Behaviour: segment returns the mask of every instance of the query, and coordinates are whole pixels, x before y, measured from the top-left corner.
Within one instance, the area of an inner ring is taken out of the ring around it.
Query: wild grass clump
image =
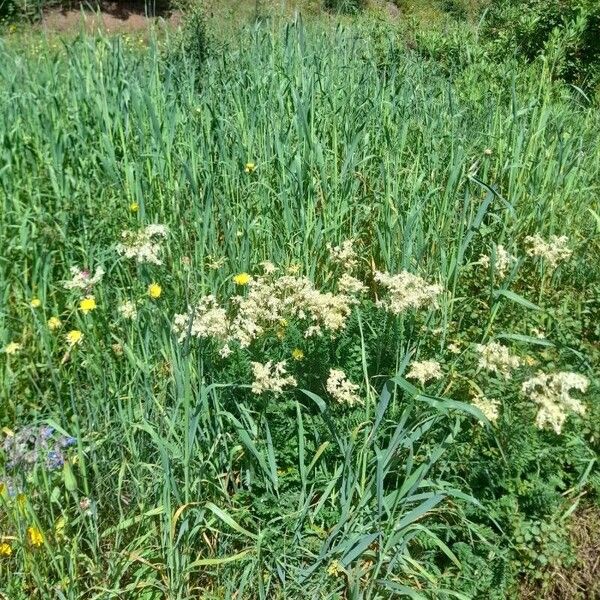
[[[373,38],[372,28],[303,27],[297,22],[273,30],[257,25],[242,32],[236,44],[199,60],[193,50],[170,62],[155,42],[143,51],[126,48],[118,38],[80,37],[49,57],[0,49],[1,236],[4,241],[0,271],[0,424],[2,428],[0,518],[0,588],[8,597],[261,598],[514,597],[521,578],[540,574],[539,589],[574,557],[565,524],[584,498],[597,502],[598,407],[597,403],[599,248],[597,113],[536,63],[515,71],[515,62],[468,61],[457,76],[418,52],[400,52],[395,36]]]

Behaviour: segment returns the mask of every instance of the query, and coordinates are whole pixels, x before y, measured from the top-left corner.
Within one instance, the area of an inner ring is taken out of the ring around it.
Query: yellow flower
[[[30,302],[30,306],[33,308],[39,308],[41,305],[42,304],[40,299],[36,297],[37,298],[32,298]]]
[[[148,287],[148,295],[153,299],[157,299],[161,296],[162,290],[161,286],[153,281]]]
[[[27,529],[27,533],[29,544],[35,547],[38,547],[42,545],[44,541],[44,537],[41,531],[37,527],[33,526]]]
[[[138,212],[139,208],[139,204],[136,202],[132,202],[129,206],[129,210],[133,213],[134,213]]]
[[[233,277],[233,281],[236,285],[243,286],[247,285],[252,279],[252,278],[248,273],[244,272],[238,274]]]
[[[71,346],[81,343],[81,342],[83,338],[83,334],[81,331],[77,330],[70,330],[66,335],[66,339],[68,344]]]
[[[9,557],[12,553],[12,548],[8,543],[2,542],[4,543],[0,543],[0,556]]]
[[[291,354],[292,354],[292,358],[297,361],[301,361],[304,357],[304,353],[301,349],[297,348],[294,348]]]
[[[343,568],[339,562],[340,561],[334,560],[328,565],[327,569],[327,573],[332,577],[337,577],[343,573]]]
[[[93,296],[88,296],[80,301],[79,307],[83,314],[87,314],[97,308],[96,302]]]
[[[52,331],[54,331],[59,328],[62,324],[59,318],[54,316],[47,320],[47,322],[48,328]]]
[[[244,171],[249,174],[254,172],[256,170],[256,166],[255,163],[251,162],[249,162],[245,164]]]
[[[24,510],[27,504],[27,496],[23,493],[19,493],[16,497],[16,503],[19,510]]]
[[[6,345],[4,349],[4,353],[9,355],[14,354],[21,350],[22,346],[20,343],[14,342],[10,342],[10,343]]]

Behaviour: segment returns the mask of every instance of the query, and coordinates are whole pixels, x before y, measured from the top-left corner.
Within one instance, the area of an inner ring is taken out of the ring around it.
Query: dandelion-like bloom
[[[493,254],[487,255],[481,255],[476,264],[482,265],[484,267],[489,269],[489,268],[494,258],[493,269],[495,274],[501,278],[505,277],[509,269],[517,262],[517,258],[509,253],[504,247],[503,245],[497,245]]]
[[[0,556],[7,557],[11,556],[12,552],[12,548],[11,545],[5,542],[1,542],[3,543],[0,543]]]
[[[66,340],[69,346],[72,347],[78,344],[80,344],[83,338],[83,333],[79,330],[70,330],[66,335]]]
[[[344,371],[337,369],[331,369],[326,384],[326,389],[335,401],[341,404],[346,404],[352,407],[356,404],[363,404],[358,394],[359,386],[348,380]]]
[[[90,291],[93,287],[101,281],[105,273],[103,266],[98,266],[95,271],[93,277],[88,270],[82,270],[75,266],[70,268],[70,270],[72,277],[70,280],[64,282],[64,288],[69,290],[78,289],[86,291]]]
[[[354,240],[350,239],[351,240],[345,240],[340,246],[332,246],[331,244],[327,244],[327,248],[329,252],[331,260],[339,265],[348,272],[353,270],[357,264],[357,255],[354,249]]]
[[[569,411],[582,415],[586,412],[583,402],[569,395],[573,389],[584,393],[589,385],[589,381],[585,376],[570,372],[560,372],[552,374],[547,374],[540,372],[534,377],[522,383],[522,393],[540,406],[536,418],[536,425],[540,428],[550,425],[557,434],[561,433],[562,427]]]
[[[480,410],[483,414],[490,422],[495,423],[499,417],[499,411],[500,401],[493,399],[489,399],[483,395],[477,395],[471,401],[474,406]]]
[[[429,284],[422,278],[406,271],[393,275],[386,273],[376,271],[374,277],[375,281],[388,290],[387,297],[377,302],[377,306],[397,315],[408,309],[418,309],[422,307],[435,305],[436,299],[443,291],[442,287],[436,284]]]
[[[271,360],[264,364],[257,362],[251,362],[254,379],[251,389],[254,394],[261,394],[268,391],[278,394],[283,392],[284,387],[293,387],[297,385],[296,379],[290,375],[286,375],[286,362],[283,361],[273,364]]]
[[[424,361],[415,361],[411,362],[409,371],[406,375],[407,378],[418,380],[423,387],[427,381],[439,379],[443,376],[440,363],[433,360],[426,360]]]
[[[17,353],[18,352],[22,349],[22,345],[20,343],[14,342],[10,342],[4,347],[3,352],[8,355],[12,355]]]
[[[133,258],[139,263],[149,263],[157,265],[162,265],[160,255],[162,248],[161,243],[168,234],[168,230],[166,226],[158,224],[152,224],[139,231],[126,231],[122,232],[122,237],[123,241],[117,245],[116,249],[119,254],[129,258]]]
[[[480,355],[479,360],[479,367],[490,371],[502,376],[507,379],[511,379],[511,372],[519,367],[521,361],[518,357],[511,355],[508,348],[497,342],[492,341],[485,345],[477,344],[476,347]]]
[[[118,307],[118,311],[123,318],[130,320],[135,320],[137,317],[137,309],[135,303],[131,301],[126,301]]]
[[[87,314],[97,308],[97,305],[94,296],[87,296],[81,300],[79,304],[79,308],[83,314]]]
[[[130,212],[135,213],[137,213],[139,210],[139,204],[136,202],[132,202],[131,204],[130,202],[129,208]]]
[[[304,357],[304,352],[299,348],[294,348],[292,351],[291,355],[293,359],[297,361],[301,361]]]
[[[527,255],[535,257],[539,257],[547,261],[550,267],[555,268],[561,262],[568,259],[572,254],[572,250],[568,248],[568,237],[552,235],[547,242],[538,234],[535,235],[526,237],[525,242],[530,246],[527,250]]]
[[[48,328],[52,331],[54,331],[60,328],[62,324],[59,318],[55,316],[48,318],[47,324]]]
[[[40,299],[36,297],[34,298],[32,298],[30,302],[30,306],[35,309],[40,307],[41,305],[42,304]]]
[[[235,284],[239,286],[245,286],[249,284],[252,279],[251,275],[245,272],[243,272],[234,276],[232,279]]]
[[[253,173],[256,169],[256,167],[255,163],[251,162],[247,162],[244,167],[244,172],[248,174],[249,174]]]
[[[153,282],[154,283],[149,284],[147,291],[149,297],[153,299],[157,299],[161,297],[162,290],[161,286],[157,283]]]
[[[34,547],[40,547],[44,542],[44,537],[41,531],[35,526],[32,526],[27,529],[27,536],[29,544]]]

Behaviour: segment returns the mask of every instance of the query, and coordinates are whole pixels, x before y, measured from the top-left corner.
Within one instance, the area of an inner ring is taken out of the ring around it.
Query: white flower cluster
[[[95,271],[93,277],[89,271],[79,269],[78,267],[71,267],[70,271],[73,277],[69,280],[64,282],[64,288],[70,290],[77,289],[84,290],[89,292],[93,287],[101,281],[105,273],[103,266],[98,266]]]
[[[504,247],[503,245],[497,245],[493,254],[487,255],[481,255],[477,263],[488,269],[490,268],[492,258],[494,258],[494,264],[493,269],[496,275],[501,278],[505,277],[509,269],[517,262],[517,258],[509,253]]]
[[[358,395],[359,386],[348,380],[345,373],[341,370],[335,369],[330,369],[329,377],[326,383],[326,387],[327,391],[335,401],[341,404],[346,404],[352,407],[356,404],[362,404],[362,401]]]
[[[471,401],[474,406],[480,410],[483,414],[490,422],[495,423],[499,416],[499,407],[500,403],[498,400],[490,399],[482,395],[477,395]]]
[[[354,249],[354,240],[347,240],[338,246],[332,246],[331,244],[327,244],[327,248],[330,254],[331,260],[341,266],[345,271],[352,271],[357,265],[357,255]]]
[[[366,286],[358,279],[352,276],[345,272],[341,277],[338,282],[338,288],[343,294],[354,295],[358,295],[366,291]]]
[[[166,226],[158,224],[152,224],[139,231],[122,231],[122,236],[123,242],[118,244],[116,248],[118,253],[128,258],[133,258],[139,263],[149,263],[157,265],[161,265],[160,253],[162,248],[161,241],[168,236],[168,230]]]
[[[507,379],[511,379],[511,371],[519,367],[520,361],[518,357],[511,355],[507,347],[497,342],[491,341],[484,345],[478,344],[475,346],[479,353],[479,367],[490,371],[502,376]]]
[[[375,281],[388,290],[387,297],[377,302],[377,306],[385,309],[395,315],[397,315],[406,310],[412,308],[417,309],[429,305],[435,305],[436,299],[443,291],[441,286],[436,284],[429,284],[422,278],[406,271],[393,275],[383,272],[376,271],[374,277]]]
[[[231,337],[239,342],[242,347],[246,347],[257,337],[274,325],[287,322],[290,317],[308,321],[308,326],[305,332],[306,337],[320,334],[325,330],[333,334],[344,328],[352,306],[357,301],[350,296],[343,294],[324,293],[317,290],[308,278],[286,275],[274,280],[266,276],[255,278],[248,285],[247,296],[238,296],[233,299],[237,305],[237,313],[232,321]]]
[[[123,318],[130,320],[135,320],[137,317],[137,309],[135,303],[131,301],[126,301],[118,307],[118,311]]]
[[[566,372],[560,372],[552,374],[547,374],[540,372],[538,375],[522,383],[522,393],[540,406],[536,418],[536,424],[540,429],[549,424],[557,434],[560,434],[569,410],[581,415],[585,414],[585,407],[583,403],[569,394],[573,390],[577,390],[583,393],[587,390],[590,381],[581,374]]]
[[[251,389],[254,394],[261,394],[268,391],[278,394],[282,392],[285,387],[292,387],[297,385],[296,379],[290,375],[286,375],[286,362],[284,361],[273,364],[271,360],[264,364],[257,362],[252,362],[252,367],[254,379]]]
[[[440,363],[432,360],[426,360],[424,361],[413,361],[410,366],[410,369],[406,375],[407,378],[418,380],[423,387],[428,380],[439,379],[443,376]]]
[[[183,314],[176,314],[174,318],[173,329],[178,335],[180,343],[189,335],[199,338],[215,338],[222,341],[226,341],[229,335],[230,323],[225,309],[220,306],[214,295],[207,295],[202,297],[194,307],[189,307],[188,312]]]
[[[568,248],[568,236],[559,236],[553,235],[546,242],[538,233],[533,236],[529,236],[524,240],[530,246],[527,251],[528,255],[545,259],[551,268],[554,268],[561,262],[568,259],[572,254],[572,250]]]

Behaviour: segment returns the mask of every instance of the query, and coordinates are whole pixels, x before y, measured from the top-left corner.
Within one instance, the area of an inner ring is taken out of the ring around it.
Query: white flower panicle
[[[511,267],[517,262],[517,258],[509,253],[504,247],[503,245],[496,245],[495,252],[489,255],[481,255],[476,264],[479,264],[488,269],[492,263],[492,257],[494,260],[493,269],[496,275],[497,275],[501,278],[505,277]]]
[[[225,309],[219,305],[214,295],[207,295],[202,297],[194,307],[189,307],[187,313],[181,314],[176,314],[174,318],[173,329],[181,343],[188,335],[199,338],[214,338],[224,342],[228,339],[230,327],[230,323]]]
[[[123,240],[116,248],[118,253],[128,258],[133,258],[139,263],[149,263],[157,265],[162,265],[160,255],[162,248],[161,242],[168,236],[168,230],[166,226],[159,224],[152,224],[139,231],[123,231],[121,235]]]
[[[251,362],[254,379],[251,389],[254,394],[261,394],[268,391],[277,394],[282,393],[285,387],[293,387],[297,385],[296,379],[290,375],[286,375],[286,362],[283,361],[273,364],[271,360],[264,364],[257,362]]]
[[[359,386],[348,380],[345,373],[341,370],[335,369],[330,369],[329,377],[326,383],[326,387],[327,391],[335,401],[341,404],[346,404],[352,407],[356,404],[363,404],[358,394]]]
[[[95,271],[93,277],[88,270],[82,270],[75,266],[69,269],[73,277],[69,280],[64,282],[64,288],[70,290],[77,289],[84,290],[89,292],[93,287],[101,281],[105,273],[103,266],[98,266]]]
[[[495,423],[499,417],[499,411],[500,401],[493,399],[489,399],[483,395],[477,395],[472,399],[471,403],[483,413],[483,414],[490,422]]]
[[[135,303],[131,301],[126,301],[118,307],[118,311],[123,318],[130,320],[135,320],[137,317],[137,309]]]
[[[441,286],[436,284],[429,284],[422,278],[407,271],[403,271],[398,274],[394,275],[384,272],[375,271],[374,280],[387,290],[387,297],[377,302],[377,306],[397,315],[408,309],[418,309],[425,306],[435,305],[437,297],[441,294],[443,290]]]
[[[423,387],[429,380],[440,379],[443,375],[440,363],[433,360],[427,360],[423,361],[414,361],[410,364],[410,368],[405,377],[418,380]]]
[[[547,261],[550,267],[555,268],[561,262],[568,259],[572,254],[572,250],[568,248],[568,237],[552,235],[547,242],[538,234],[533,235],[525,238],[525,242],[530,245],[527,251],[528,256],[539,257]]]
[[[366,291],[366,286],[358,279],[352,276],[345,272],[341,277],[338,282],[338,288],[343,294],[354,295],[358,295]]]
[[[284,322],[291,318],[296,318],[308,321],[308,326],[304,335],[309,336],[320,334],[324,330],[333,334],[344,328],[355,299],[345,294],[324,293],[317,290],[308,278],[286,275],[274,280],[267,276],[254,278],[248,285],[246,296],[239,296],[232,298],[237,305],[237,312],[232,321],[231,337],[239,342],[242,347],[247,347],[254,340],[274,325]]]
[[[550,425],[556,433],[560,434],[569,410],[582,416],[585,412],[585,405],[579,400],[569,395],[573,389],[584,393],[589,385],[589,381],[585,376],[570,372],[562,372],[547,374],[540,372],[534,377],[522,383],[522,393],[540,406],[536,418],[536,425],[540,428]]]
[[[327,248],[329,252],[331,260],[339,265],[346,271],[352,271],[358,264],[356,251],[354,249],[354,240],[350,239],[343,242],[338,246],[332,246],[331,244],[327,244]]]
[[[269,261],[264,261],[260,263],[260,264],[262,268],[265,275],[270,275],[276,272],[277,268],[273,262]]]
[[[484,345],[478,344],[475,346],[479,353],[479,367],[495,373],[502,376],[507,379],[511,379],[511,372],[520,366],[520,358],[510,354],[509,349],[505,346],[497,342],[491,341]]]

